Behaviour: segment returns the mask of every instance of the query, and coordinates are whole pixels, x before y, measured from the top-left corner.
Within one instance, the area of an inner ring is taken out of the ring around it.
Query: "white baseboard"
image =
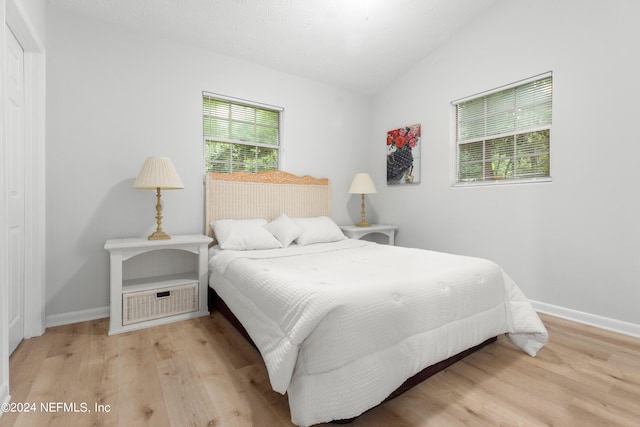
[[[592,314],[553,305],[536,301],[530,300],[530,302],[536,311],[558,317],[607,330],[635,337],[640,339],[640,324],[636,324]]]
[[[91,309],[65,313],[46,316],[46,327],[51,327],[87,321],[108,317],[110,314],[110,306],[102,307]]]

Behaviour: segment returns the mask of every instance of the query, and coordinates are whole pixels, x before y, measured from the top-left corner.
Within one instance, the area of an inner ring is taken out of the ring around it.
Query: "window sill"
[[[491,186],[496,186],[513,185],[526,184],[549,183],[553,182],[551,177],[544,177],[546,178],[524,179],[510,179],[502,180],[484,181],[474,182],[456,183],[451,186],[454,188],[484,187]]]

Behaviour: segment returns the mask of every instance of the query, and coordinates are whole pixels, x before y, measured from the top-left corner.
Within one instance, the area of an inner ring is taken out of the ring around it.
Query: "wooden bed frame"
[[[246,219],[261,218],[272,220],[282,213],[292,217],[312,217],[326,215],[331,216],[331,206],[330,185],[328,179],[319,179],[307,176],[300,177],[281,171],[272,171],[256,174],[238,172],[231,174],[208,173],[206,177],[206,218],[205,233],[214,238],[210,224],[217,219]],[[398,396],[421,382],[488,344],[496,341],[498,337],[493,337],[473,347],[463,351],[447,359],[425,368],[407,380],[387,397],[382,403]],[[221,298],[209,286],[209,310],[218,310],[257,350],[257,347],[243,326]],[[348,423],[356,418],[346,420],[337,420],[333,422]]]

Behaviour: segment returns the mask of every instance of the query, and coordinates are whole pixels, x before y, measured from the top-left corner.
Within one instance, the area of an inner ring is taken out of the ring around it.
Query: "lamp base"
[[[365,196],[363,193],[361,196],[361,220],[360,222],[356,224],[356,226],[363,227],[370,227],[370,224],[364,219],[366,218],[365,213]]]
[[[160,231],[156,231],[152,234],[148,236],[148,240],[164,240],[171,239],[171,237],[163,231],[159,230]]]
[[[155,232],[148,236],[148,240],[166,240],[172,238],[162,230],[162,218],[161,211],[162,213],[161,194],[161,188],[157,186],[156,191],[156,196],[157,200],[156,209],[156,218],[157,228]]]

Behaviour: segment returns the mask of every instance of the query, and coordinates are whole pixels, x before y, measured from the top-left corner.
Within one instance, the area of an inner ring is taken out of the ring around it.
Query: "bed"
[[[416,249],[390,246],[346,238],[331,219],[330,185],[328,180],[297,176],[275,171],[261,174],[208,174],[206,178],[206,233],[217,240],[210,250],[209,281],[217,306],[260,352],[267,368],[272,389],[288,396],[292,422],[300,426],[354,418],[493,340],[505,332],[514,344],[533,357],[548,340],[546,329],[520,289],[498,265],[487,260]]]

